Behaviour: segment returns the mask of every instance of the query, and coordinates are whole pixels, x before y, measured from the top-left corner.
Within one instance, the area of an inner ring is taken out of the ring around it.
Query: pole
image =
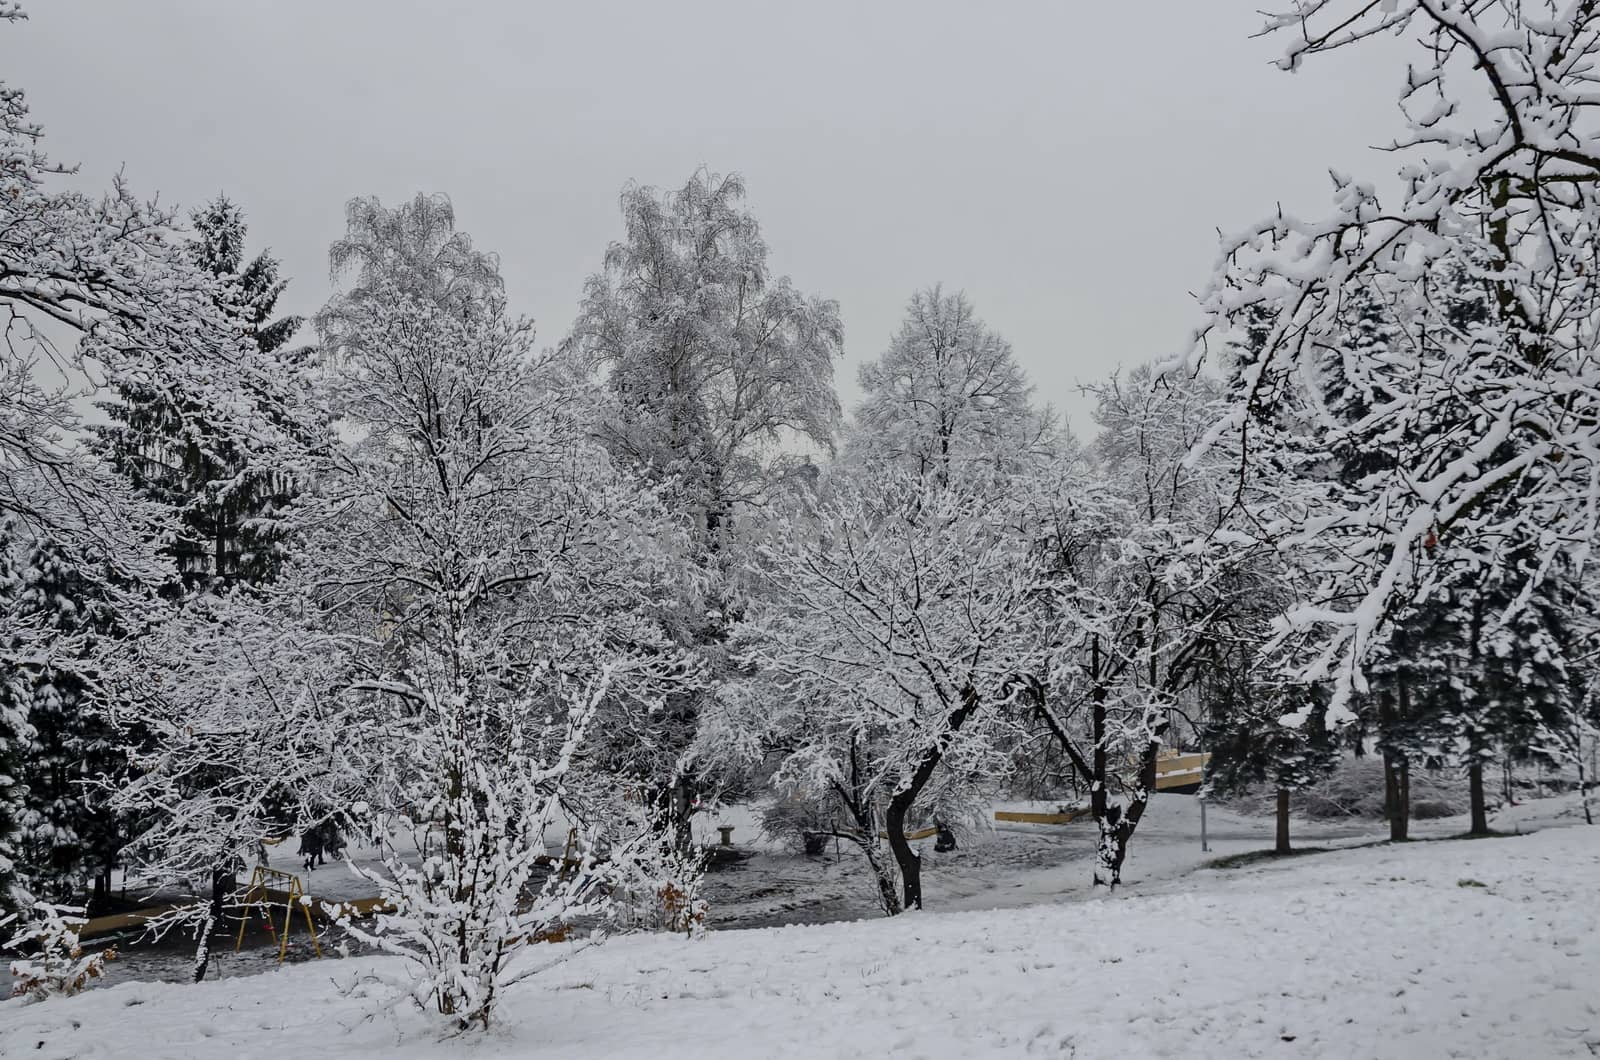
[[[1204,791],[1206,760],[1203,745],[1203,738],[1197,741],[1198,752],[1201,756],[1200,771],[1201,787],[1196,796],[1200,806],[1200,838],[1202,852],[1209,852],[1207,832],[1207,822],[1206,801]]]

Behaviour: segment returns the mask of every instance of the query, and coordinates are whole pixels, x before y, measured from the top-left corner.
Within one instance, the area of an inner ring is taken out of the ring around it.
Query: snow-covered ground
[[[1077,899],[1090,895],[1096,830],[1091,820],[1082,818],[1066,826],[1003,824],[963,832],[957,852],[938,854],[931,839],[916,844],[923,855],[926,906],[939,911],[982,910]],[[732,869],[711,874],[706,882],[713,927],[757,927],[816,923],[876,916],[874,888],[862,858],[847,842],[820,859],[790,853],[758,834],[747,807],[728,807],[719,817],[736,824],[735,844],[755,847],[754,856]],[[1200,803],[1190,795],[1156,795],[1131,844],[1124,875],[1129,887],[1145,894],[1189,887],[1188,873],[1212,860],[1271,847],[1274,837],[1274,819],[1231,812],[1213,805],[1207,810],[1207,851],[1200,846]],[[1387,838],[1387,823],[1373,820],[1296,820],[1292,829],[1295,846],[1329,848],[1380,842]],[[1505,807],[1491,816],[1491,827],[1505,832],[1528,831],[1582,820],[1575,795]],[[1470,823],[1465,816],[1413,822],[1410,833],[1417,839],[1440,838],[1466,833]],[[1054,811],[1055,804],[1003,803],[996,808]],[[707,843],[716,840],[709,823],[704,827]]]
[[[1249,818],[1250,836],[1228,837],[1239,823],[1212,812],[1218,839],[1210,856],[1159,837],[1184,832],[1193,801],[1162,801],[1127,889],[1112,897],[1086,898],[1079,858],[995,875],[987,892],[960,893],[981,874],[975,861],[987,844],[970,843],[971,875],[930,870],[935,908],[1012,906],[979,912],[924,912],[890,920],[712,932],[702,939],[630,936],[585,950],[543,950],[569,959],[506,996],[500,1026],[471,1050],[483,1057],[1046,1056],[1590,1058],[1600,1050],[1600,828],[1560,827],[1509,838],[1356,847],[1229,870],[1194,868],[1201,858],[1261,847],[1265,823]],[[36,1005],[0,1004],[0,1054],[46,1058],[326,1056],[438,1057],[464,1055],[467,1043],[408,1006],[385,1003],[383,987],[349,998],[333,987],[375,971],[399,971],[392,959],[354,958],[193,985],[127,982]],[[1570,806],[1555,801],[1523,810],[1523,824],[1571,821]],[[1048,905],[1038,903],[1058,873],[1063,888]]]
[[[819,858],[792,853],[782,841],[760,833],[758,810],[747,804],[733,804],[693,817],[696,840],[707,845],[718,842],[717,824],[734,825],[733,843],[747,858],[708,874],[705,891],[711,907],[710,927],[720,930],[824,923],[878,917],[874,887],[859,853],[847,843]],[[1000,824],[963,831],[959,850],[939,855],[930,839],[921,842],[926,900],[929,911],[969,911],[1078,900],[1090,895],[1095,829],[1086,817],[1066,826]],[[1189,873],[1215,858],[1263,849],[1273,842],[1273,819],[1211,807],[1208,814],[1209,851],[1200,849],[1199,802],[1186,795],[1157,795],[1131,846],[1125,874],[1130,889],[1146,894],[1190,888]],[[109,967],[107,981],[186,979],[192,966],[193,940],[179,931],[160,946],[136,945]],[[242,953],[233,953],[232,935],[215,941],[210,977],[255,975],[276,966],[276,938],[253,922]],[[1293,827],[1297,846],[1326,848],[1377,842],[1387,837],[1387,825],[1375,820],[1296,821]],[[1527,831],[1581,819],[1575,796],[1534,801],[1497,811],[1490,824],[1502,831]],[[301,875],[308,894],[327,900],[348,900],[372,895],[373,885],[341,864],[330,864]],[[1413,822],[1413,836],[1435,838],[1465,833],[1466,817]],[[309,938],[298,920],[290,932],[289,961],[315,960]],[[376,850],[355,845],[348,852],[358,862],[376,867]],[[559,854],[566,834],[563,826],[547,834],[547,848]],[[1054,810],[1054,804],[1003,803],[996,808]],[[273,865],[300,871],[291,858],[274,854]]]

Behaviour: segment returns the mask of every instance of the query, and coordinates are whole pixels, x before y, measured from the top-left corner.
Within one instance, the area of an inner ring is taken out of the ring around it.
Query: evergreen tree
[[[1533,584],[1528,600],[1515,607],[1516,590],[1506,573],[1495,571],[1475,581],[1469,596],[1468,669],[1461,680],[1458,706],[1459,746],[1469,774],[1473,834],[1488,833],[1483,767],[1496,759],[1513,761],[1539,757],[1540,734],[1563,726],[1578,708],[1583,692],[1578,659],[1590,644],[1585,624],[1595,612],[1594,600],[1564,565]]]
[[[33,741],[27,720],[28,688],[20,657],[23,644],[15,609],[21,582],[14,561],[14,546],[9,523],[0,519],[0,925],[13,915],[21,915],[32,905],[20,870],[21,830],[26,794],[22,772]]]
[[[94,883],[90,906],[99,907],[109,895],[110,875],[125,838],[117,815],[109,807],[110,791],[104,782],[118,774],[123,760],[121,735],[91,701],[92,660],[97,657],[94,640],[112,631],[111,613],[90,584],[58,547],[39,542],[31,549],[21,577],[16,610],[23,623],[49,637],[55,649],[27,675],[29,725],[33,732],[33,746],[22,771],[27,787],[21,832],[24,856],[38,897],[68,902],[89,879]]]
[[[1329,729],[1326,722],[1327,688],[1291,683],[1275,677],[1261,654],[1261,645],[1269,639],[1271,621],[1285,604],[1283,569],[1265,558],[1243,571],[1250,585],[1237,619],[1208,642],[1196,689],[1202,719],[1203,747],[1211,756],[1204,769],[1207,794],[1235,793],[1262,783],[1269,784],[1277,791],[1276,854],[1290,853],[1290,800],[1294,791],[1308,787],[1327,773],[1337,761],[1342,733]],[[1284,724],[1290,715],[1305,719],[1298,724]]]
[[[163,390],[125,380],[115,399],[101,404],[112,423],[98,429],[99,446],[112,465],[129,479],[139,493],[178,512],[181,532],[168,547],[185,587],[269,582],[282,564],[288,529],[282,513],[297,492],[294,480],[281,469],[253,467],[223,435],[209,431],[198,410],[177,407]],[[277,302],[288,283],[279,277],[279,264],[267,251],[246,262],[243,251],[247,229],[241,209],[222,196],[193,214],[194,235],[188,249],[195,264],[218,278],[226,297],[218,308],[266,354],[275,354],[291,373],[306,360],[308,350],[287,351],[284,347],[302,323],[299,317],[272,318]]]
[[[1247,679],[1207,688],[1205,748],[1211,755],[1206,766],[1207,794],[1225,794],[1265,782],[1277,791],[1277,822],[1275,852],[1282,855],[1291,852],[1289,817],[1291,793],[1309,786],[1325,775],[1338,757],[1338,735],[1326,728],[1324,692],[1303,686],[1269,685]],[[1283,716],[1305,710],[1306,722],[1295,727],[1282,724]],[[1227,684],[1232,686],[1231,694],[1216,696]]]

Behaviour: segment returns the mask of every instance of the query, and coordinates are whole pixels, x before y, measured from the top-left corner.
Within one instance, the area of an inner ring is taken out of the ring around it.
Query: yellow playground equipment
[[[1175,748],[1164,748],[1158,752],[1156,767],[1156,790],[1186,793],[1197,791],[1204,779],[1204,770],[1211,756],[1209,752],[1185,752]]]
[[[305,895],[298,875],[258,865],[255,869],[243,899],[240,925],[236,945],[236,953],[241,949],[252,908],[259,911],[264,920],[267,930],[278,935],[279,946],[278,963],[284,962],[294,911],[298,908],[302,914],[311,937],[316,955],[321,958],[320,943],[310,910],[310,899]],[[281,903],[285,906],[285,916],[280,933],[273,922],[271,906]]]

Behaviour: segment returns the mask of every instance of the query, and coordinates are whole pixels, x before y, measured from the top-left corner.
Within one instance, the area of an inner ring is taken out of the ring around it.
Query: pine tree
[[[110,792],[103,782],[118,775],[123,759],[121,734],[91,702],[92,660],[97,657],[94,640],[113,631],[110,609],[99,602],[98,593],[59,549],[44,542],[31,547],[21,576],[16,611],[24,623],[49,637],[56,648],[28,676],[28,721],[35,737],[23,773],[27,788],[21,832],[24,852],[38,897],[54,901],[69,901],[89,879],[95,884],[90,906],[100,906],[108,896],[110,875],[124,842],[124,829],[109,805]]]
[[[125,381],[115,399],[101,404],[112,423],[98,429],[99,446],[112,465],[129,479],[139,493],[180,513],[181,531],[169,548],[185,587],[270,582],[283,562],[288,531],[282,512],[296,494],[296,484],[280,470],[252,467],[225,438],[211,434],[193,409],[178,408],[158,389]],[[285,345],[301,325],[300,317],[271,318],[287,282],[278,275],[279,263],[266,251],[246,263],[243,252],[247,229],[241,209],[222,196],[193,214],[194,236],[188,248],[194,263],[220,279],[228,301],[218,307],[268,355],[275,354],[292,374],[307,357],[307,350],[285,351]]]

